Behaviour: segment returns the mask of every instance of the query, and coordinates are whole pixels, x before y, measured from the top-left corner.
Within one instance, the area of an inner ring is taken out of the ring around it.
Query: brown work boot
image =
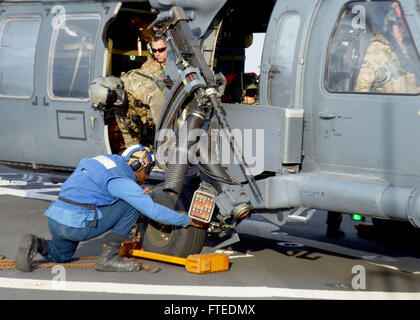
[[[110,240],[107,243],[101,254],[96,261],[95,270],[99,271],[112,272],[131,272],[140,270],[140,265],[138,262],[132,261],[119,255],[120,248],[121,244],[125,237],[115,234],[111,234]]]
[[[21,239],[18,250],[18,252],[15,258],[15,265],[16,269],[26,272],[31,272],[32,268],[33,259],[38,252],[44,256],[48,254],[48,244],[46,240],[31,234],[25,234]]]

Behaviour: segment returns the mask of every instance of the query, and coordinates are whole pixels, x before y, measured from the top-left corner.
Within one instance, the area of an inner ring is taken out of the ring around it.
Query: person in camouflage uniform
[[[124,84],[124,88],[127,94],[128,107],[126,112],[121,112],[117,118],[117,123],[123,136],[126,148],[145,141],[140,141],[147,133],[154,132],[156,122],[158,121],[165,102],[164,88],[163,81],[158,81],[164,77],[166,62],[166,43],[160,38],[153,39],[148,47],[150,55],[140,69],[135,69],[121,75],[121,79]]]
[[[396,9],[394,6],[386,16],[383,28],[383,33],[376,33],[373,37],[367,49],[357,80],[355,90],[357,92],[393,93],[404,94],[412,94],[419,93],[420,89],[416,75],[412,72],[414,67],[408,67],[406,62],[410,62],[410,59],[407,47],[404,43],[403,33],[408,37],[408,31],[405,25],[401,24],[401,20],[396,17]]]

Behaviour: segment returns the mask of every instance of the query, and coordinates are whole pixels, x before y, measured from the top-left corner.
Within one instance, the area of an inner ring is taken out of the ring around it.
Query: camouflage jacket
[[[403,68],[396,55],[393,51],[388,41],[380,34],[376,34],[372,39],[364,57],[363,63],[358,76],[355,89],[356,92],[400,93],[398,94],[414,93],[419,91],[414,75]]]
[[[128,102],[128,108],[127,115],[132,119],[137,117],[141,119],[142,123],[149,127],[153,127],[159,119],[160,113],[162,110],[165,102],[165,98],[163,88],[154,81],[144,76],[145,75],[157,79],[161,79],[164,75],[165,69],[165,65],[158,62],[149,56],[148,59],[140,69],[131,70],[121,76],[127,94]]]

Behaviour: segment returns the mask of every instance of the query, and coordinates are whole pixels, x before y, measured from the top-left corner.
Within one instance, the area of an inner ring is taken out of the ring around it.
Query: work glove
[[[189,225],[199,228],[206,228],[208,227],[208,223],[207,223],[193,219],[192,217],[189,224]]]

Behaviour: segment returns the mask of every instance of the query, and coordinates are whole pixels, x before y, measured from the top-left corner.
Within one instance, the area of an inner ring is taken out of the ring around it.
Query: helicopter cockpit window
[[[375,1],[373,2],[352,2],[347,4],[342,11],[334,33],[330,41],[328,56],[325,86],[331,92],[358,93],[393,94],[415,95],[420,93],[420,59],[407,26],[401,6],[395,1]]]
[[[28,98],[32,97],[34,86],[34,73],[36,45],[41,22],[41,17],[18,17],[5,19],[3,23],[0,23],[0,96],[6,96]]]
[[[48,89],[50,97],[55,98],[69,98],[88,99],[88,88],[92,78],[94,64],[95,46],[100,19],[99,15],[90,15],[78,16],[66,15],[65,20],[54,30],[50,50],[49,73]]]

